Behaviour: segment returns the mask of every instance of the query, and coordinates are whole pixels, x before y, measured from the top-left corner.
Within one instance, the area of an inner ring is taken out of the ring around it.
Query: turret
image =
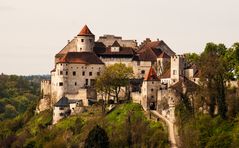
[[[75,37],[77,41],[77,52],[93,52],[94,43],[95,39],[95,37],[87,26],[88,25],[85,25],[77,36]]]

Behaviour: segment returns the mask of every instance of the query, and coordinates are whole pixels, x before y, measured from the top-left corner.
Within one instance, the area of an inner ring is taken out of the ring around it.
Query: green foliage
[[[3,121],[3,120],[13,118],[25,112],[30,105],[36,104],[36,103],[39,98],[39,93],[40,83],[41,77],[28,76],[30,77],[11,75],[7,75],[1,74],[0,77],[0,120]]]
[[[187,63],[192,64],[198,64],[200,57],[201,56],[195,53],[188,53],[186,54],[185,55],[185,56]]]
[[[105,135],[109,135],[108,141],[109,143],[109,147],[116,147],[120,145],[123,147],[128,147],[127,134],[131,137],[132,146],[137,147],[143,146],[146,147],[167,147],[169,146],[167,138],[168,138],[166,130],[160,122],[155,122],[147,119],[144,114],[140,105],[132,103],[122,104],[115,108],[112,112],[105,116],[101,117],[99,113],[100,108],[96,106],[89,108],[89,112],[86,114],[71,116],[61,120],[55,125],[51,126],[52,120],[52,110],[47,110],[36,115],[34,115],[33,109],[29,105],[29,110],[23,114],[19,115],[13,119],[0,122],[1,129],[0,130],[0,144],[9,147],[83,147],[85,146],[85,141],[97,139],[97,133],[104,133]],[[95,133],[89,131],[95,131],[94,128],[97,124],[103,129]],[[92,133],[96,136],[93,139]],[[104,135],[104,139],[108,139]],[[101,132],[103,130],[106,132]]]
[[[190,117],[187,122],[183,123],[184,124],[180,127],[180,131],[179,131],[182,143],[182,147],[191,147],[193,144],[195,148],[204,147],[213,148],[213,147],[217,148],[226,147],[234,147],[239,144],[238,143],[239,141],[238,137],[239,133],[238,128],[238,122],[236,118],[234,121],[228,120],[224,120],[219,116],[213,118],[207,115],[203,114],[198,114],[194,117],[196,118]]]
[[[109,136],[110,142],[110,147],[118,147],[116,146],[120,145],[123,147],[131,147],[129,146],[136,147],[167,147],[168,145],[167,137],[167,133],[165,129],[162,124],[163,123],[157,122],[155,122],[147,119],[142,111],[142,107],[138,104],[130,103],[126,104],[119,105],[114,111],[113,111],[106,116],[106,123],[105,121],[106,130]],[[118,138],[113,138],[116,137]]]
[[[126,65],[121,63],[116,63],[116,64],[108,66],[101,75],[97,78],[96,83],[96,88],[98,92],[104,94],[104,95],[113,96],[118,100],[118,95],[120,91],[121,87],[126,87],[129,83],[129,77],[130,79],[133,75],[133,71],[131,67],[126,67]]]

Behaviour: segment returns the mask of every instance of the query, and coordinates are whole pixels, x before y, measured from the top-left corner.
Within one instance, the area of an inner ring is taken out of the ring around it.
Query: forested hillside
[[[232,148],[239,147],[239,90],[237,86],[239,77],[239,43],[236,43],[232,46],[228,48],[223,44],[208,43],[201,54],[197,54],[195,53],[186,55],[187,61],[198,66],[200,79],[197,91],[195,92],[189,97],[190,92],[183,93],[181,103],[176,107],[177,123],[179,131],[181,147],[192,147],[199,148],[203,147],[210,148]]]
[[[13,118],[25,112],[29,107],[37,105],[36,104],[38,99],[39,99],[40,85],[40,81],[44,78],[48,78],[48,76],[25,76],[7,75],[1,74],[0,77],[0,121],[7,119]]]

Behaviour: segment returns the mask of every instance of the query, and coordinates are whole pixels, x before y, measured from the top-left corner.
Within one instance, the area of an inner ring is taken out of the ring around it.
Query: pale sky
[[[139,43],[147,37],[149,37],[153,40],[159,39],[165,41],[176,53],[197,52],[201,52],[207,42],[223,43],[230,47],[235,42],[239,41],[239,0],[0,0],[0,73],[25,75],[36,74],[49,74],[54,65],[54,55],[64,47],[69,40],[79,33],[84,24],[88,25],[92,32],[96,35],[96,39],[103,34],[112,34],[121,36],[125,39],[136,39]]]

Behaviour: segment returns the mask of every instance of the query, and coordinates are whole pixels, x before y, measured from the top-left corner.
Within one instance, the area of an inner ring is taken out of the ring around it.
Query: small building
[[[58,102],[54,104],[53,115],[53,124],[55,124],[60,120],[70,115],[71,113],[71,111],[68,98],[66,97],[62,97]]]
[[[84,110],[83,104],[82,100],[74,99],[68,99],[67,97],[63,96],[58,102],[54,104],[53,113],[53,124],[55,124],[60,120],[71,115],[73,115],[83,112]]]

